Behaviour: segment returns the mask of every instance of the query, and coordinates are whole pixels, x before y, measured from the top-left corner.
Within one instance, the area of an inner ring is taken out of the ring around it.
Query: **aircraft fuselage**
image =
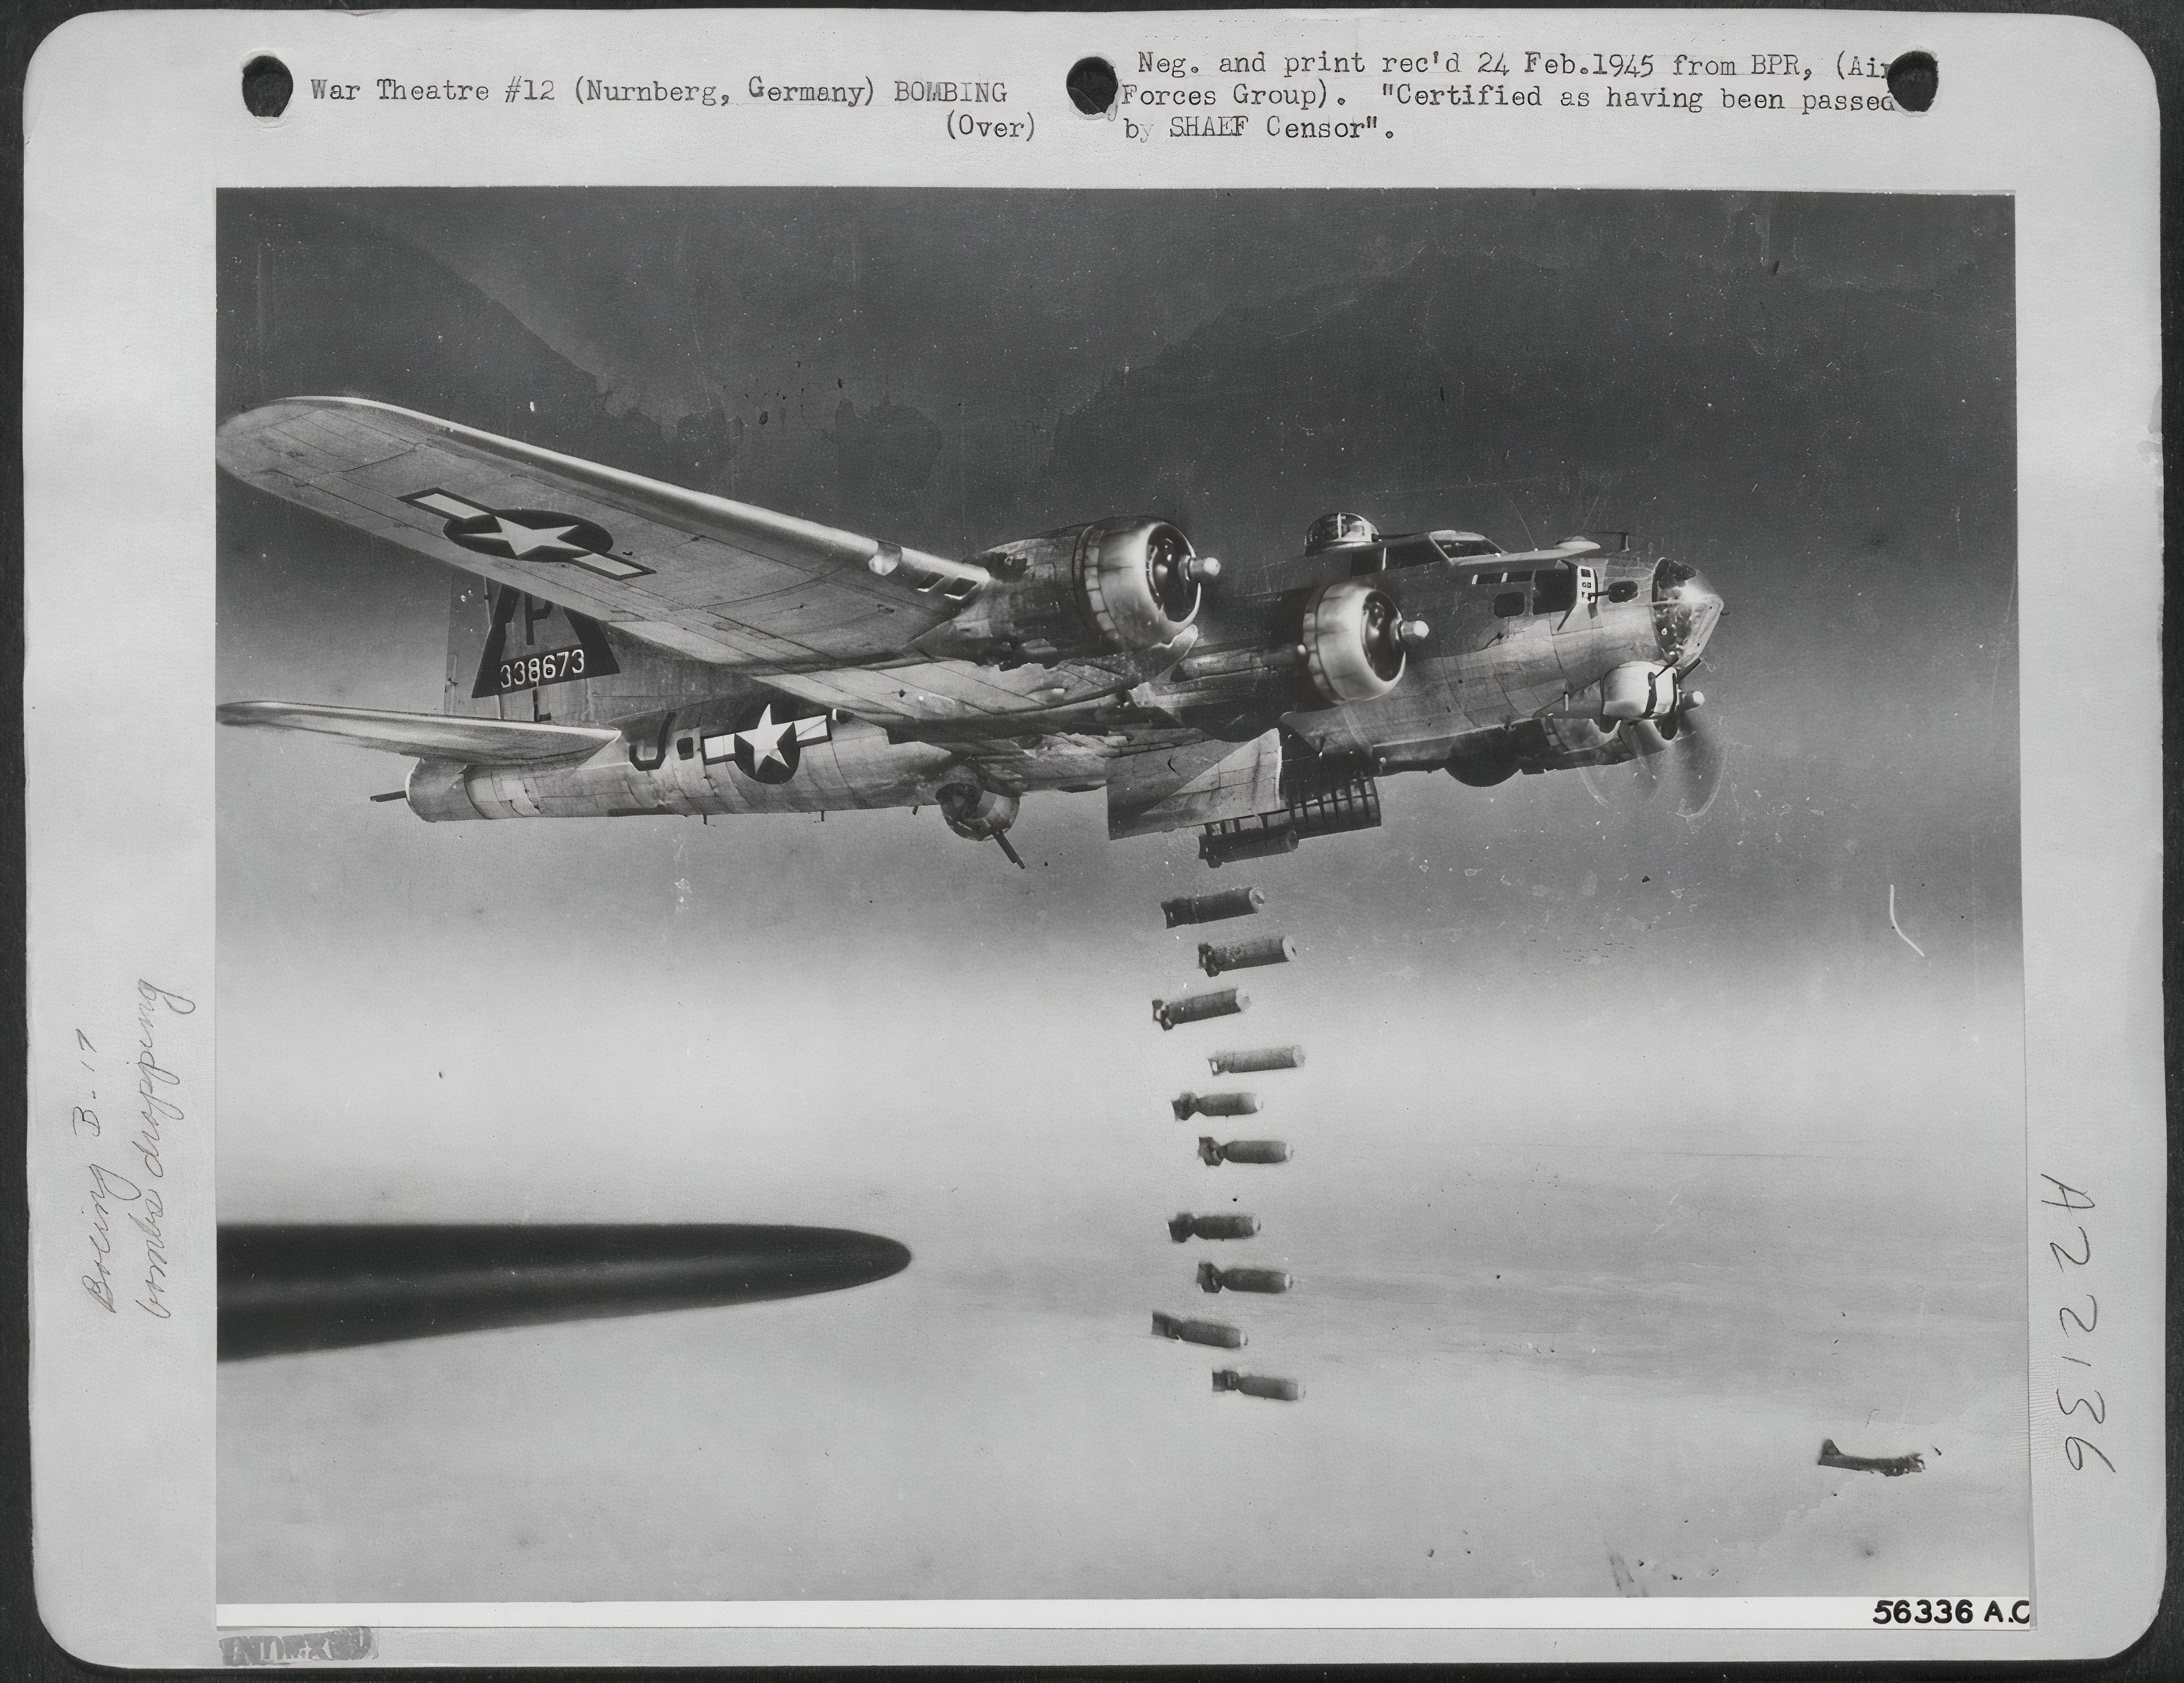
[[[419,816],[434,820],[817,811],[937,803],[961,782],[967,753],[986,785],[1011,795],[1107,783],[1114,761],[1142,748],[1146,731],[1241,744],[1280,727],[1318,755],[1377,773],[1442,768],[1468,744],[1490,738],[1510,770],[1593,763],[1613,738],[1600,686],[1614,672],[1695,658],[1720,609],[1688,568],[1584,544],[1510,554],[1422,535],[1261,568],[1257,578],[1239,567],[1211,593],[1194,643],[1165,672],[1123,695],[1102,697],[1009,719],[1005,738],[978,742],[939,729],[911,736],[748,680],[722,679],[720,694],[611,722],[621,733],[614,743],[578,759],[466,767],[445,761],[421,762],[405,791]],[[1313,687],[1298,620],[1314,592],[1355,577],[1429,628],[1389,693],[1366,699],[1329,702]],[[928,679],[936,662],[882,668],[912,686]],[[655,658],[649,651],[616,640],[624,670]],[[549,717],[552,677],[534,693],[539,718]],[[1668,606],[1668,593],[1687,595],[1696,606]]]

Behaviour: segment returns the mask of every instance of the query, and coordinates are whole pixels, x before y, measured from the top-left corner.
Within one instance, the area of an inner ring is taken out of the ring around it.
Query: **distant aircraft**
[[[416,760],[400,798],[426,820],[764,813],[936,804],[956,834],[994,841],[1020,866],[1007,834],[1028,793],[1105,789],[1111,838],[1200,827],[1207,863],[1292,850],[1302,839],[1379,824],[1379,777],[1438,768],[1476,788],[1525,773],[1624,764],[1674,770],[1684,816],[1703,814],[1721,782],[1722,755],[1694,714],[1705,698],[1689,684],[1724,606],[1695,568],[1580,538],[1515,554],[1454,529],[1385,537],[1354,513],[1313,521],[1300,555],[1224,570],[1166,518],[1100,518],[951,560],[657,482],[374,401],[298,396],[232,416],[218,432],[218,461],[239,481],[458,568],[443,711],[427,715],[259,699],[221,705],[223,722],[323,733]]]
[[[1924,1470],[1925,1464],[1922,1454],[1914,1452],[1900,1457],[1876,1457],[1847,1455],[1839,1450],[1832,1439],[1825,1439],[1821,1446],[1817,1464],[1847,1469],[1877,1472],[1891,1478]]]

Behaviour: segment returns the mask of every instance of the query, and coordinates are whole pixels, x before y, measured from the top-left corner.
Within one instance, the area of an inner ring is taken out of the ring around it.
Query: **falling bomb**
[[[1197,1149],[1199,1156],[1208,1167],[1217,1167],[1225,1162],[1256,1164],[1279,1164],[1289,1162],[1292,1152],[1285,1142],[1270,1140],[1217,1141],[1212,1136],[1200,1136]]]
[[[1167,1223],[1173,1241],[1180,1244],[1193,1237],[1211,1240],[1241,1240],[1255,1236],[1261,1229],[1256,1217],[1243,1213],[1195,1214],[1180,1212]]]
[[[1221,1268],[1209,1262],[1202,1262],[1197,1267],[1195,1279],[1200,1290],[1206,1294],[1217,1294],[1224,1290],[1261,1294],[1281,1294],[1290,1291],[1295,1284],[1291,1276],[1284,1270],[1248,1267]]]
[[[1240,1013],[1250,1007],[1250,999],[1234,987],[1171,1000],[1154,1000],[1152,1005],[1153,1017],[1165,1032],[1180,1024]]]
[[[1223,1324],[1177,1317],[1159,1312],[1152,1312],[1152,1335],[1178,1341],[1230,1349],[1244,1347],[1248,1340],[1242,1329]]]
[[[1261,1107],[1256,1093],[1240,1091],[1201,1095],[1185,1091],[1170,1101],[1178,1122],[1188,1121],[1195,1115],[1211,1117],[1231,1117],[1256,1114]]]
[[[1306,1062],[1304,1050],[1301,1046],[1287,1045],[1244,1050],[1221,1051],[1208,1056],[1210,1072],[1215,1075],[1256,1073],[1301,1067]]]
[[[1265,904],[1265,895],[1257,887],[1245,887],[1209,894],[1170,899],[1161,903],[1168,928],[1184,925],[1212,922],[1256,913]]]
[[[1290,962],[1297,956],[1294,943],[1284,936],[1276,935],[1225,944],[1201,943],[1199,948],[1199,963],[1208,977],[1218,977],[1223,972]]]
[[[1216,1392],[1232,1391],[1267,1399],[1294,1402],[1301,1398],[1303,1390],[1300,1382],[1290,1379],[1242,1374],[1234,1369],[1220,1369],[1212,1373],[1212,1388]]]

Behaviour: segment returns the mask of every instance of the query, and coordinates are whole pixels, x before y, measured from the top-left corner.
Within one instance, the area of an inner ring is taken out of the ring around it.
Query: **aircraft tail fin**
[[[1831,1438],[1823,1440],[1819,1452],[1822,1457],[1838,1456],[1841,1453]]]
[[[728,685],[721,669],[655,649],[623,635],[612,626],[522,591],[458,571],[452,580],[443,711],[450,716],[587,726],[668,710],[717,695]]]
[[[467,718],[255,699],[219,705],[215,715],[222,724],[248,727],[296,730],[332,735],[360,745],[417,758],[465,764],[514,764],[588,755],[618,739],[618,733],[610,729],[482,718]]]
[[[575,722],[593,722],[592,690],[599,680],[613,677],[621,668],[604,627],[595,620],[508,587],[458,572],[452,582],[443,710],[447,715],[538,722],[565,719]]]

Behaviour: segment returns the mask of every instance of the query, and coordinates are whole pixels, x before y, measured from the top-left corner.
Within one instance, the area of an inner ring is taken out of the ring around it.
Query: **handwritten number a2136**
[[[2076,1323],[2080,1330],[2086,1333],[2093,1331],[2098,1324],[2098,1301],[2089,1292],[2088,1301],[2093,1318],[2090,1322],[2080,1316],[2074,1309],[2065,1307],[2059,1308],[2058,1312],[2059,1325],[2066,1337],[2070,1335],[2070,1327],[2063,1323],[2065,1317]]]
[[[2075,1266],[2085,1267],[2090,1261],[2091,1251],[2090,1238],[2081,1223],[2079,1228],[2084,1255],[2072,1256],[2059,1242],[2051,1241],[2049,1247],[2059,1272],[2066,1262]]]
[[[2066,1415],[2075,1414],[2081,1407],[2086,1409],[2096,1424],[2103,1424],[2105,1420],[2105,1399],[2098,1389],[2093,1392],[2092,1400],[2082,1396],[2067,1407],[2064,1406],[2061,1392],[2059,1388],[2056,1394],[2059,1410]]]

